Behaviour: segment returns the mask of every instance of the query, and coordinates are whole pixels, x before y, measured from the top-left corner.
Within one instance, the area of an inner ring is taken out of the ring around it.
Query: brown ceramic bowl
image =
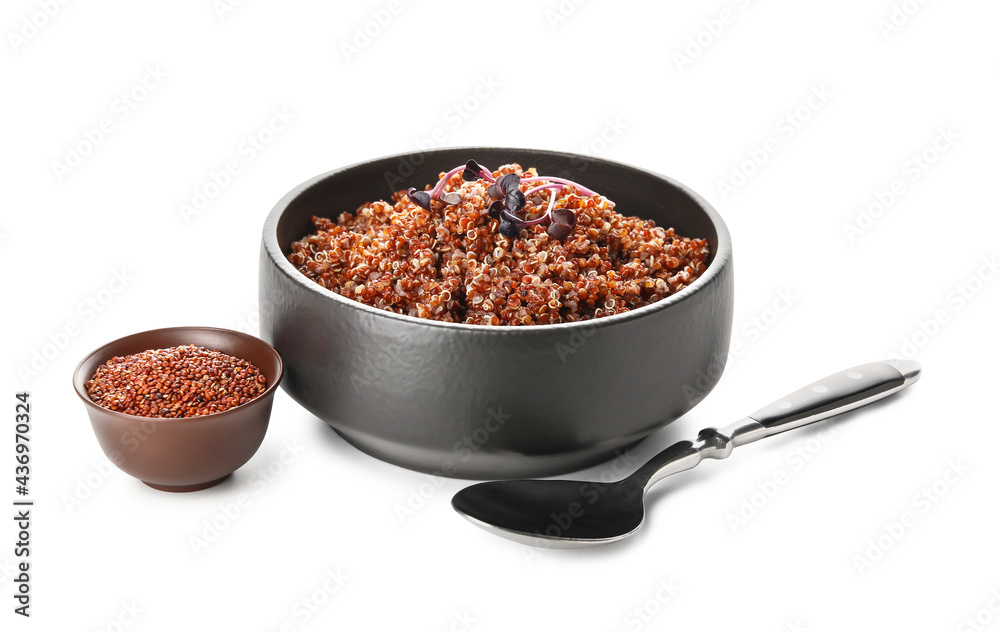
[[[200,490],[217,484],[248,461],[259,447],[266,433],[274,395],[284,373],[282,358],[272,346],[255,337],[235,331],[208,327],[174,327],[143,332],[120,338],[92,352],[76,368],[73,378],[75,390],[86,406],[94,431],[105,455],[123,471],[156,489],[179,492]],[[91,400],[84,386],[100,365],[113,357],[187,344],[192,344],[219,351],[248,361],[257,366],[267,379],[267,391],[250,402],[222,412],[190,418],[155,418],[134,416],[105,409]]]

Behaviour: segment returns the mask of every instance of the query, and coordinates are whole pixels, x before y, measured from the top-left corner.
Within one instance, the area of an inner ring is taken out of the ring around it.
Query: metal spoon
[[[559,480],[519,480],[482,483],[465,488],[454,496],[452,504],[457,511],[475,524],[497,535],[526,544],[549,548],[581,548],[614,542],[635,533],[644,521],[644,493],[666,476],[695,467],[705,458],[722,459],[728,457],[733,448],[826,419],[886,397],[917,381],[922,367],[914,361],[890,360],[862,365],[837,373],[803,388],[726,427],[702,429],[695,441],[680,441],[662,451],[625,479],[612,483]]]

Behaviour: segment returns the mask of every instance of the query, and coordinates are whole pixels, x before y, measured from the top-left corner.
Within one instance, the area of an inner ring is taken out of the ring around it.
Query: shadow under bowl
[[[121,470],[156,489],[177,492],[195,491],[216,485],[248,461],[261,445],[268,426],[274,395],[284,373],[283,361],[277,351],[264,341],[244,333],[209,327],[173,327],[137,333],[116,340],[92,352],[76,368],[73,378],[74,388],[86,407],[94,431],[104,453]],[[116,356],[124,356],[150,350],[192,344],[221,352],[253,363],[267,379],[267,388],[263,394],[246,403],[222,412],[187,418],[140,417],[103,408],[90,399],[85,386],[100,365]]]

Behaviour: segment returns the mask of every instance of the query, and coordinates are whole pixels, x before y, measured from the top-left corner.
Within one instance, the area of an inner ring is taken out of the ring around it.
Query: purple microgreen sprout
[[[461,166],[453,169],[446,173],[446,175],[440,179],[436,185],[432,190],[432,197],[439,199],[442,192],[445,186],[455,174],[465,169],[465,166]]]
[[[495,182],[499,189],[505,193],[509,193],[518,188],[521,181],[521,179],[519,175],[515,173],[510,173],[502,176],[498,179]]]
[[[466,169],[467,165],[463,165],[455,168],[445,174],[430,191],[419,191],[412,186],[407,190],[407,194],[411,201],[418,206],[426,210],[431,211],[431,200],[437,199],[448,205],[453,205],[461,203],[462,199],[460,195],[454,192],[446,194],[443,194],[444,187],[455,174]]]
[[[525,192],[525,196],[529,197],[534,194],[547,189],[561,189],[565,187],[565,185],[558,183],[551,183],[534,187]]]
[[[431,210],[431,196],[430,192],[422,190],[418,191],[415,187],[411,187],[407,190],[407,194],[410,200],[416,205],[429,211]]]
[[[575,225],[576,215],[568,209],[562,208],[558,209],[552,208],[548,214],[552,218],[547,230],[548,235],[553,238],[562,241],[569,237]]]
[[[488,208],[488,215],[499,222],[498,231],[503,235],[512,239],[518,236],[523,228],[548,222],[547,234],[553,239],[564,240],[571,234],[575,225],[576,215],[571,209],[555,208],[557,192],[566,187],[573,187],[583,196],[596,196],[600,194],[573,181],[558,177],[546,176],[522,177],[515,173],[505,174],[499,178],[494,178],[491,171],[471,158],[466,164],[452,169],[429,191],[419,191],[412,187],[407,190],[408,197],[417,205],[431,211],[431,200],[437,199],[449,205],[459,204],[462,200],[461,195],[456,192],[444,194],[443,189],[452,176],[461,171],[463,180],[471,183],[481,179],[488,182],[487,194],[495,200]],[[549,204],[544,214],[534,220],[526,220],[520,215],[527,203],[528,197],[545,190],[550,190]],[[541,183],[522,192],[519,186],[523,183]]]
[[[554,209],[554,206],[557,194],[554,188],[550,193],[549,203],[546,212],[541,216],[533,220],[522,221],[522,226],[530,226],[539,224],[550,219],[553,210],[563,210],[572,215],[574,214],[566,209]],[[562,185],[555,185],[561,189]]]
[[[534,177],[522,178],[520,182],[548,182],[561,184],[575,187],[579,192],[585,196],[595,196],[599,195],[598,193],[573,181],[558,177],[544,176],[536,176]]]
[[[478,179],[484,179],[491,183],[495,182],[492,172],[474,160],[470,159],[464,167],[463,178],[466,181],[475,181]]]
[[[571,210],[564,208],[554,208],[557,193],[556,189],[564,186],[559,184],[545,187],[551,190],[549,202],[546,212],[540,217],[534,220],[522,222],[521,227],[525,227],[542,223],[548,219],[549,225],[546,231],[550,237],[561,241],[566,239],[571,233],[575,225],[576,216]]]

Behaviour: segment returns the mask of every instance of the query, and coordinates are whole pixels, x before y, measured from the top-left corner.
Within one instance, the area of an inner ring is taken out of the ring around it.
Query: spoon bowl
[[[610,543],[624,538],[636,531],[644,522],[643,490],[626,480],[613,483],[601,483],[567,480],[520,480],[483,483],[460,491],[452,500],[453,507],[473,523],[502,537],[523,543],[559,548],[575,548]]]

